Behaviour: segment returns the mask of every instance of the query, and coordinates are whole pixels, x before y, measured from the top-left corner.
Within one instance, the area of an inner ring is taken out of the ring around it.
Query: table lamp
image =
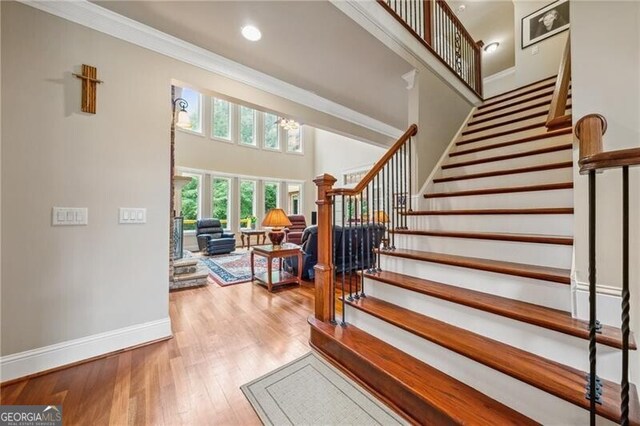
[[[272,228],[268,234],[269,239],[276,248],[280,247],[281,243],[284,238],[285,234],[281,227],[285,227],[293,225],[282,208],[273,208],[268,211],[262,223],[262,226]]]

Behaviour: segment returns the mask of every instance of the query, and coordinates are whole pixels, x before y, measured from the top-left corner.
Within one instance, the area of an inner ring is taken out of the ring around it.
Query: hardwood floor
[[[143,347],[6,386],[1,389],[0,398],[2,404],[63,404],[64,425],[128,425],[176,425],[180,424],[257,425],[262,424],[238,387],[308,352],[309,327],[306,319],[313,311],[314,291],[310,282],[298,288],[289,288],[270,294],[262,287],[249,282],[224,288],[214,284],[204,287],[170,293],[170,313],[174,335],[173,339]]]

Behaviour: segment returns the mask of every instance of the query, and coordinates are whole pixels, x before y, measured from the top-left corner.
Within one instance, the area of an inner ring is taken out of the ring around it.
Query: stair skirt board
[[[549,235],[573,235],[574,217],[570,214],[556,214],[542,215],[520,214],[508,214],[504,215],[454,215],[432,216],[407,216],[407,224],[409,229],[448,230],[480,232],[515,233]]]
[[[487,240],[478,239],[456,238],[429,236],[420,236],[395,234],[394,241],[395,246],[399,249],[421,250],[425,251],[471,257],[550,267],[570,269],[573,255],[573,246],[549,244],[535,244],[523,242]]]
[[[480,189],[533,185],[557,183],[562,182],[569,182],[573,180],[573,168],[564,166],[565,162],[560,162],[558,168],[546,170],[531,171],[494,176],[480,177],[468,179],[462,179],[440,182],[434,182],[429,188],[427,193],[450,192]],[[506,169],[506,171],[513,170],[522,170],[520,169]],[[465,175],[459,175],[461,178]]]
[[[380,268],[385,271],[400,271],[404,274],[469,289],[544,306],[565,311],[571,311],[571,291],[569,285],[543,280],[510,275],[462,267],[384,255],[380,255]]]
[[[490,397],[545,425],[577,425],[588,424],[589,415],[588,411],[491,368],[428,341],[354,308],[346,307],[347,322],[384,341],[462,382],[476,389]],[[598,417],[598,425],[615,425],[606,419]]]
[[[371,296],[447,323],[524,350],[551,360],[585,371],[589,371],[589,360],[585,355],[588,351],[588,340],[566,334],[462,305],[397,287],[368,278],[365,278],[365,289],[367,296]],[[616,382],[621,374],[621,350],[598,343],[597,349],[598,357],[598,376]]]

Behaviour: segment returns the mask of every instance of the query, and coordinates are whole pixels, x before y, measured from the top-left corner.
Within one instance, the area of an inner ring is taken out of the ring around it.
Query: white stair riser
[[[444,230],[488,232],[526,233],[546,235],[573,235],[573,215],[567,214],[532,215],[508,215],[452,215],[408,216],[407,225],[409,229],[430,230]]]
[[[583,371],[589,371],[588,348],[588,340],[583,339],[498,315],[432,297],[366,278],[365,286],[366,294],[410,310],[524,350]],[[598,374],[601,378],[618,381],[621,374],[621,362],[622,356],[620,350],[599,344],[597,348],[598,358]]]
[[[543,102],[547,103],[546,108],[549,108],[552,97],[552,94],[544,97],[520,103],[516,102],[515,101],[514,105],[508,108],[498,109],[500,105],[493,106],[483,109],[476,111],[479,113],[488,112],[485,114],[473,117],[472,120],[484,118],[491,117],[505,113],[514,111],[534,105]]]
[[[503,170],[562,162],[572,161],[572,151],[569,149],[563,149],[563,150],[540,154],[530,155],[505,160],[493,161],[470,165],[442,169],[442,176],[447,177]],[[456,160],[455,162],[451,161],[446,164],[458,164],[466,161],[464,160]]]
[[[403,274],[479,291],[567,311],[570,310],[570,286],[563,284],[484,271],[423,261],[402,258],[382,254],[380,258],[380,266],[382,270],[401,273]]]
[[[447,163],[452,163],[464,161],[468,161],[493,157],[541,149],[556,146],[564,145],[572,142],[572,135],[561,135],[558,136],[535,140],[502,147],[454,156],[449,156],[447,159]],[[457,148],[454,152],[464,152],[467,148],[465,145]]]
[[[538,117],[544,118],[549,110],[549,105],[543,105],[543,106],[532,108],[519,112],[512,113],[505,116],[489,119],[491,117],[479,117],[468,124],[465,130],[469,129],[474,129],[485,126],[503,123],[511,120],[521,118],[535,114],[543,114]],[[496,113],[495,116],[499,116],[503,114]],[[487,121],[478,122],[478,120],[484,120],[487,119]],[[474,122],[478,124],[470,124]]]
[[[500,136],[492,136],[488,138],[466,143],[462,145],[457,145],[457,147],[463,146],[469,148],[473,148],[490,144],[505,142],[536,135],[546,133],[546,127],[538,127],[530,130],[523,130]],[[473,140],[480,135],[471,134],[471,135],[464,136],[458,141],[463,142]],[[494,135],[496,132],[492,132]]]
[[[470,190],[479,189],[508,187],[570,182],[573,182],[573,172],[572,167],[564,167],[564,168],[512,174],[479,178],[466,179],[444,182],[434,183],[432,187],[427,191],[430,193],[438,193]]]
[[[561,190],[536,191],[468,196],[464,196],[433,198],[426,199],[426,205],[428,210],[454,210],[477,209],[506,208],[536,208],[542,206],[550,208],[561,207],[573,207],[573,189],[563,189]]]
[[[553,87],[544,87],[555,82],[555,78],[550,78],[532,85],[523,87],[515,91],[508,92],[491,98],[486,101],[490,103],[503,101],[506,99],[512,98],[515,96],[524,96],[522,97],[533,96],[543,91],[548,91],[553,89]],[[518,100],[517,98],[512,100],[513,102]]]
[[[582,425],[588,423],[588,411],[502,373],[428,341],[358,310],[354,308],[348,308],[347,317],[348,322],[365,331],[466,384],[494,399],[543,424],[550,425]],[[612,424],[603,422],[598,418],[598,424]]]
[[[509,124],[503,125],[485,130],[463,135],[462,138],[466,139],[491,135],[496,133],[518,129],[525,126],[547,122],[544,117],[536,117],[524,120]],[[484,125],[480,125],[479,128],[485,127]]]
[[[572,263],[573,247],[564,245],[517,242],[445,237],[408,235],[396,234],[394,243],[396,248],[408,249],[496,260],[569,269]]]

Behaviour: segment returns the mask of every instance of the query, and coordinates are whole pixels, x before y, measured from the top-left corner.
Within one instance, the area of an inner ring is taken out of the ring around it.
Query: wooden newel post
[[[593,155],[603,152],[603,146],[602,137],[605,133],[607,128],[607,123],[605,118],[599,114],[590,114],[581,118],[575,125],[575,134],[580,142],[579,148],[580,160],[582,160]]]
[[[318,207],[318,259],[317,263],[314,267],[315,275],[315,318],[326,323],[331,320],[331,309],[333,301],[333,268],[334,270],[332,249],[333,243],[333,222],[332,211],[333,199],[328,195],[337,179],[327,173],[314,178],[314,182],[317,187],[317,197],[316,204]]]

